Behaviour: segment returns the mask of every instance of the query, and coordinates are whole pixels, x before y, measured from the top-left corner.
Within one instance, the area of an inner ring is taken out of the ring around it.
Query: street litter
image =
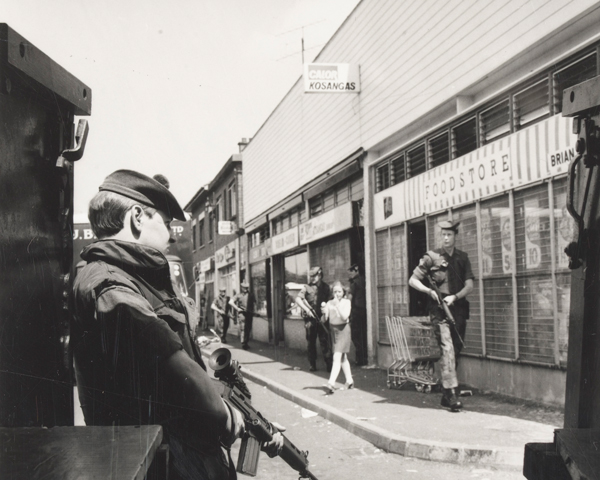
[[[318,413],[314,412],[304,408],[302,408],[301,414],[303,418],[310,418],[318,415]]]

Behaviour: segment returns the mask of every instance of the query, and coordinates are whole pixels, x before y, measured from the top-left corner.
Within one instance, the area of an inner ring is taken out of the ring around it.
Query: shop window
[[[335,192],[332,188],[323,194],[323,198],[322,202],[323,206],[323,212],[325,212],[331,210],[335,207]]]
[[[407,165],[407,178],[411,178],[416,176],[426,171],[426,155],[425,144],[422,144],[407,151],[406,155]]]
[[[377,167],[376,172],[376,193],[386,189],[390,187],[389,163],[387,162]]]
[[[510,134],[510,123],[509,100],[507,99],[498,103],[479,114],[481,141],[481,146],[498,139]]]
[[[542,80],[513,95],[513,113],[514,129],[517,130],[524,128],[549,116],[550,112],[549,97],[549,87],[548,76]]]
[[[433,168],[448,162],[450,159],[450,154],[448,137],[448,133],[447,131],[442,134],[429,139],[428,144],[429,164],[429,168]]]
[[[551,257],[549,204],[548,199],[548,187],[546,183],[537,187],[515,193],[515,230],[516,244],[517,274],[529,273],[550,272],[552,259]]]
[[[395,185],[400,183],[406,180],[405,158],[404,153],[390,160],[391,170],[391,185]]]
[[[553,73],[553,95],[554,113],[558,113],[562,112],[563,90],[589,79],[597,75],[597,56],[595,51],[589,53],[582,58],[570,63]]]
[[[290,212],[290,228],[294,228],[295,227],[299,224],[298,221],[298,216],[299,218],[298,212],[299,214],[298,209],[295,209]]]
[[[284,278],[286,293],[286,315],[293,317],[301,317],[301,309],[294,302],[296,296],[302,287],[307,282],[308,268],[308,253],[305,251],[284,257]]]
[[[406,241],[405,227],[401,225],[390,228],[390,264],[391,269],[390,276],[392,291],[392,307],[393,315],[408,316],[409,312],[408,278],[412,272],[408,272],[408,263]]]
[[[256,310],[258,314],[266,316],[267,314],[267,279],[266,262],[260,262],[255,264],[250,265],[250,275],[252,288],[256,301]]]
[[[389,230],[386,229],[375,233],[376,247],[377,283],[377,288],[378,330],[379,328],[378,338],[380,342],[388,343],[390,342],[385,321],[385,316],[393,316],[393,290],[391,282],[392,276],[392,266],[389,260],[390,256],[390,249]]]
[[[574,220],[568,213],[566,209],[567,195],[567,183],[566,179],[562,179],[553,184],[554,222],[556,278],[556,291],[557,303],[556,307],[558,331],[556,333],[558,344],[559,361],[561,365],[566,365],[567,357],[568,330],[570,303],[571,279],[571,272],[568,268],[568,263],[569,259],[564,251],[565,247],[573,240],[576,230],[576,226]]]
[[[322,268],[323,274],[323,280],[330,285],[335,281],[340,281],[346,288],[349,287],[347,270],[351,260],[350,245],[350,241],[347,234],[339,234],[311,244],[309,261],[311,265],[318,265]]]
[[[511,239],[512,221],[507,194],[503,196],[481,203],[481,221],[483,256],[481,260],[482,266],[484,298],[485,338],[487,355],[510,359],[515,359],[515,349],[514,312],[513,308],[514,302],[512,286],[512,253],[514,246]]]
[[[469,153],[477,148],[477,134],[476,119],[473,118],[451,129],[452,153],[452,158],[458,158]]]

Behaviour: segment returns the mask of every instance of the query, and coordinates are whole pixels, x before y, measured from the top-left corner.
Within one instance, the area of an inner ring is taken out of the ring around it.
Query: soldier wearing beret
[[[240,286],[241,290],[240,293],[234,296],[229,303],[234,310],[236,310],[238,317],[238,324],[240,331],[240,339],[242,343],[242,349],[247,350],[250,348],[248,344],[251,335],[255,306],[255,299],[254,295],[250,290],[250,285],[246,282],[242,282]]]
[[[184,212],[168,188],[154,179],[130,170],[118,170],[107,177],[89,205],[89,220],[98,241],[86,247],[80,254],[87,264],[78,275],[74,287],[74,315],[72,339],[79,398],[87,425],[125,425],[160,424],[163,428],[163,441],[169,445],[169,470],[171,479],[235,479],[235,470],[230,467],[225,451],[243,432],[243,418],[240,412],[223,401],[208,374],[190,330],[190,312],[171,282],[168,262],[163,254],[171,241],[170,224],[173,218],[185,220]]]
[[[443,243],[442,247],[426,253],[414,271],[409,281],[409,285],[417,290],[427,294],[429,299],[428,309],[433,322],[441,326],[439,332],[441,336],[442,358],[442,384],[444,388],[444,394],[442,398],[442,405],[458,411],[463,405],[456,398],[455,389],[458,385],[456,374],[457,358],[463,348],[467,320],[469,316],[469,304],[465,297],[473,290],[473,275],[469,258],[467,253],[455,248],[456,236],[458,232],[459,222],[444,221],[439,224],[441,231]],[[455,321],[455,327],[444,322],[445,315],[438,302],[446,302]],[[428,285],[427,276],[431,277],[438,286],[444,298],[439,299],[432,286]]]
[[[326,366],[327,371],[331,371],[333,358],[331,348],[329,331],[322,321],[322,314],[321,310],[322,306],[332,299],[332,293],[329,285],[323,281],[322,267],[314,266],[309,271],[309,284],[303,285],[295,300],[296,304],[301,308],[305,323],[307,346],[307,352],[310,366],[309,371],[317,371],[316,361],[317,355],[316,342],[318,337]]]

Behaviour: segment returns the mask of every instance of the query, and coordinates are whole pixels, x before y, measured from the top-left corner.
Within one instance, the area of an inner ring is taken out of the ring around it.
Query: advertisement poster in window
[[[553,305],[552,290],[553,292],[552,281],[549,279],[532,279],[530,285],[532,308],[532,318],[553,318]]]
[[[512,248],[511,231],[511,224],[510,213],[508,209],[503,209],[501,215],[500,214],[501,231],[502,259],[503,274],[508,274],[512,273],[512,267],[511,252]]]
[[[539,200],[536,198],[530,198],[525,200],[524,204],[525,214],[525,250],[526,269],[536,269],[540,267],[541,263],[540,230],[540,219]]]
[[[556,246],[557,266],[560,269],[567,269],[568,267],[569,259],[565,252],[565,249],[574,238],[576,226],[573,219],[569,214],[566,207],[566,192],[562,192],[557,195],[555,205],[562,206],[562,207],[555,209]]]
[[[492,242],[491,220],[488,211],[482,211],[481,218],[482,253],[481,263],[482,265],[482,273],[484,277],[490,276],[492,274],[493,264],[492,249],[493,251]]]

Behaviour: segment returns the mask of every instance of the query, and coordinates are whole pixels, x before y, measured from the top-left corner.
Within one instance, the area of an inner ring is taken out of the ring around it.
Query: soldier
[[[469,259],[467,254],[455,248],[455,240],[458,229],[459,222],[450,222],[446,221],[439,224],[442,231],[443,247],[426,253],[421,259],[409,280],[409,285],[419,291],[427,294],[429,299],[428,308],[431,319],[435,326],[442,353],[440,364],[442,372],[442,384],[444,391],[441,402],[443,406],[448,407],[453,411],[459,411],[462,407],[462,403],[457,399],[455,390],[458,386],[456,371],[456,357],[462,348],[469,310],[469,304],[465,297],[473,290],[473,276]],[[455,325],[450,324],[440,302],[444,302],[449,308],[454,319]],[[435,286],[438,288],[443,298],[438,297]]]
[[[249,350],[250,348],[248,344],[251,333],[254,313],[256,303],[254,295],[250,290],[248,282],[244,282],[240,285],[241,289],[241,292],[232,298],[229,303],[232,308],[236,310],[238,318],[238,324],[240,331],[240,338],[243,350]]]
[[[296,303],[302,310],[302,315],[305,321],[307,348],[307,352],[310,366],[309,371],[317,371],[316,362],[317,355],[316,344],[317,337],[320,344],[327,370],[330,373],[332,365],[332,355],[330,342],[330,335],[328,330],[321,318],[322,316],[321,309],[322,305],[332,299],[331,289],[329,285],[323,281],[322,269],[318,266],[313,266],[309,272],[309,284],[304,285],[296,297]]]
[[[230,466],[223,447],[228,448],[243,432],[243,416],[236,408],[224,403],[208,374],[199,351],[191,336],[188,306],[173,287],[164,253],[171,240],[169,224],[174,217],[185,221],[184,213],[172,193],[157,181],[135,171],[119,170],[108,176],[90,203],[89,217],[92,228],[99,240],[85,248],[80,256],[88,262],[78,275],[74,287],[74,314],[72,337],[78,393],[87,425],[110,426],[160,424],[163,428],[164,440],[169,446],[169,471],[173,478],[207,478],[215,480],[230,477]]]
[[[230,324],[230,319],[227,306],[228,302],[228,298],[226,295],[226,290],[224,286],[219,289],[219,295],[212,301],[211,309],[215,312],[216,328],[217,332],[221,337],[222,343],[227,343],[226,335]]]

